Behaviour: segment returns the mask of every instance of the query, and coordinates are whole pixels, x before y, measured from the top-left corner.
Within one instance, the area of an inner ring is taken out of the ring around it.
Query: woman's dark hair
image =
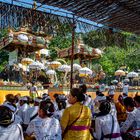
[[[66,108],[66,101],[60,101],[57,103],[58,105],[59,110],[61,110]]]
[[[128,107],[128,106],[132,107],[136,106],[135,105],[133,98],[129,97],[126,97],[123,101],[125,106]]]
[[[12,114],[13,115],[11,110],[7,107],[5,106],[0,106],[0,126],[6,127],[10,125],[12,123],[12,119],[11,121],[12,118]]]
[[[96,92],[96,96],[100,95],[101,93],[102,95],[102,92],[98,90]]]
[[[18,95],[15,95],[15,102],[18,103],[19,99]]]
[[[102,115],[106,115],[109,114],[110,110],[111,110],[111,106],[109,102],[107,101],[103,101],[105,102],[101,102],[99,109]]]
[[[138,103],[140,104],[140,95],[139,97],[138,95],[134,97],[134,100]]]
[[[59,95],[58,95],[56,99],[56,101],[57,103],[61,101],[66,101],[67,99],[65,95],[63,94]]]
[[[80,102],[85,100],[85,94],[84,96],[83,92],[80,92],[82,91],[78,88],[74,88],[70,90],[72,91],[70,92],[73,97],[77,97],[77,101],[79,101]]]
[[[41,101],[40,104],[39,108],[43,110],[46,116],[47,115],[49,117],[51,117],[53,114],[54,110],[54,106],[52,102],[50,101]]]
[[[124,104],[123,101],[123,96],[121,95],[119,95],[118,100],[122,105]]]
[[[55,99],[60,95],[56,93],[52,96],[55,98]]]
[[[29,99],[29,104],[33,104],[34,103],[34,99],[30,98]]]
[[[6,97],[6,101],[11,102],[9,103],[14,103],[16,100],[14,95],[12,94],[8,94],[4,97]]]
[[[87,91],[87,86],[84,84],[79,87],[79,88],[82,93],[86,93]]]
[[[106,96],[106,100],[109,102],[112,102],[112,98],[110,96]]]
[[[28,100],[27,99],[27,104],[33,103],[33,101],[31,97],[27,96],[26,96]]]

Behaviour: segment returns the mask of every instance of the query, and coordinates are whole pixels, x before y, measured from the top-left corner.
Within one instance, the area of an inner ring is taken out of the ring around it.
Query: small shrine
[[[81,35],[78,40],[74,49],[74,59],[79,59],[80,61],[83,60],[88,60],[97,59],[101,57],[102,56],[102,52],[101,50],[97,48],[93,48],[86,45],[84,43],[81,37]],[[72,52],[72,48],[70,47],[65,49],[64,49],[58,52],[58,56],[61,58],[67,58],[71,59]]]

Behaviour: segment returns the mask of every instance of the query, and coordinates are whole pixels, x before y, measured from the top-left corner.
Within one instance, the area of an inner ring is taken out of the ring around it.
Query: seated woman
[[[38,117],[37,117],[29,123],[29,125],[26,131],[26,134],[29,136],[34,135],[36,139],[37,140],[61,140],[61,128],[58,120],[52,117],[54,111],[54,107],[52,102],[48,101],[41,101],[40,104],[38,113]]]
[[[124,99],[124,104],[128,113],[126,121],[122,124],[121,131],[123,134],[124,132],[124,139],[126,140],[130,139],[128,140],[133,140],[140,139],[139,137],[140,135],[140,107],[139,109],[140,105],[140,98],[138,97],[133,98],[135,99],[135,102],[134,101],[131,97],[128,97]],[[135,108],[135,103],[136,101],[136,107],[138,108]]]
[[[63,115],[61,119],[61,123],[63,135],[63,140],[91,140],[93,139],[91,135],[89,130],[91,123],[91,119],[92,115],[90,109],[81,103],[85,98],[84,94],[82,94],[78,88],[73,88],[70,92],[70,94],[68,98],[68,102],[73,105],[65,109]]]
[[[111,115],[110,110],[111,112],[111,106],[109,102],[107,101],[103,101],[105,102],[101,102],[99,109],[100,111],[97,116],[95,120],[95,136],[97,140],[122,140],[120,132],[120,129],[116,116]]]
[[[14,115],[10,109],[8,107],[4,106],[0,106],[0,140],[24,140],[23,136],[23,132],[21,126],[19,124],[15,124],[14,121]]]

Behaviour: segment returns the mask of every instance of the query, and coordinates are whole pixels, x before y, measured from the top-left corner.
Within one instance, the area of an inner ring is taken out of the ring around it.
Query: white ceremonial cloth
[[[25,114],[27,110],[29,107],[29,105],[25,103],[24,105],[23,103],[23,105],[19,107],[19,109],[17,113],[17,115],[19,115],[23,121],[24,123],[25,115]]]
[[[15,113],[14,124],[23,124],[23,122],[21,118],[21,117],[16,114]]]
[[[55,111],[53,115],[56,119],[60,120],[62,116],[65,109],[63,109],[61,110]]]
[[[108,90],[109,95],[114,95],[115,93],[115,86],[113,85],[112,84],[109,88],[109,92]]]
[[[140,129],[140,106],[139,108],[135,108],[131,113],[130,111],[127,115],[127,118],[125,122],[121,124],[123,125],[121,127],[121,132],[125,132],[123,133],[127,132],[127,131],[131,126],[131,129],[137,131],[130,132],[130,134],[136,137],[139,137],[140,135],[140,130],[136,130],[137,129]]]
[[[91,112],[92,112],[92,116],[94,116],[95,111],[94,113],[94,103],[93,99],[86,94],[84,94],[85,96],[85,101],[83,102],[83,106],[84,105],[90,108]]]
[[[122,92],[128,95],[129,85],[123,85],[123,91]]]
[[[26,131],[27,134],[29,135],[34,134],[36,138],[36,140],[62,140],[61,135],[62,133],[59,121],[56,119],[52,117],[53,118],[49,118],[49,117],[43,119],[39,117],[36,117],[35,119],[30,122],[28,127]]]
[[[24,124],[29,124],[31,118],[38,113],[39,106],[35,106],[28,108],[26,112],[25,111]]]
[[[106,114],[108,115],[97,117],[95,120],[95,128],[96,136],[97,140],[100,140],[102,136],[102,132],[104,135],[111,134],[112,122],[112,115],[110,114]],[[120,128],[116,117],[114,116],[113,115],[114,121],[114,126],[113,133],[120,133]],[[116,138],[111,138],[111,140],[122,140],[122,138],[120,137]],[[110,140],[109,138],[105,138],[102,140]]]
[[[0,126],[0,140],[24,140],[23,135],[22,129],[20,125],[18,124],[12,124],[7,127],[4,127]]]

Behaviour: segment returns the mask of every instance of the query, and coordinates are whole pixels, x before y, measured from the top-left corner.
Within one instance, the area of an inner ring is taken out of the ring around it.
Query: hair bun
[[[40,109],[42,109],[48,117],[52,116],[54,111],[54,106],[52,102],[50,101],[41,101],[40,104]]]

